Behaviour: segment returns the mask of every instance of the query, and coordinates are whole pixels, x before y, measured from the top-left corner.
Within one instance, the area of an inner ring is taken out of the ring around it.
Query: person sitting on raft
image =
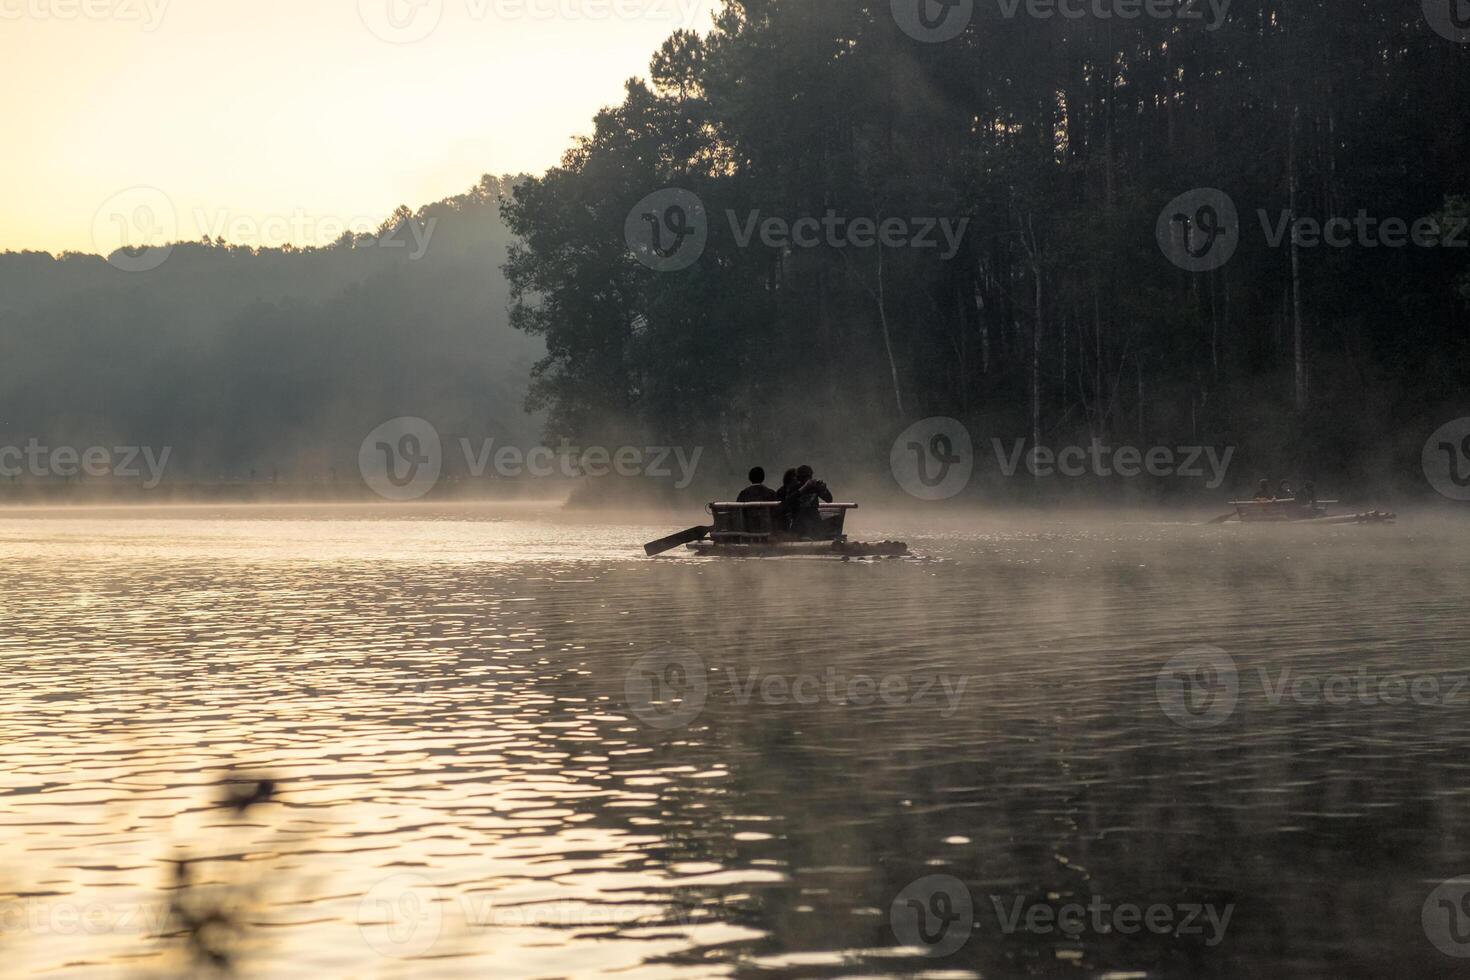
[[[776,490],[777,500],[784,501],[790,494],[794,492],[798,485],[796,468],[788,468],[783,475],[781,487]]]
[[[782,505],[777,511],[774,517],[778,530],[790,532],[791,528],[790,522],[791,516],[790,512],[786,505],[787,498],[793,495],[798,486],[795,467],[786,469],[783,475],[782,484],[776,491],[776,498]]]
[[[1258,501],[1267,501],[1273,499],[1273,494],[1270,487],[1270,483],[1269,479],[1261,479],[1255,492],[1254,499]]]
[[[755,466],[748,472],[749,485],[740,492],[737,498],[737,502],[774,502],[780,499],[778,492],[764,485],[765,473],[763,467]]]
[[[782,500],[783,510],[789,517],[791,531],[805,537],[821,536],[825,530],[819,507],[822,502],[831,503],[834,498],[825,483],[815,479],[812,468],[808,465],[801,465],[796,470],[796,485]]]

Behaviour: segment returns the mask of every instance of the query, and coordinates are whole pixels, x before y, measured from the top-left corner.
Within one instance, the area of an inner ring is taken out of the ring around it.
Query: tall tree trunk
[[[1104,185],[1106,207],[1110,213],[1114,207],[1116,196],[1114,139],[1114,80],[1116,60],[1115,50],[1112,43],[1112,21],[1108,20],[1108,34],[1109,44],[1107,54],[1109,60],[1108,69],[1104,76],[1104,138],[1105,176]]]
[[[1102,355],[1102,320],[1100,308],[1100,298],[1097,284],[1095,279],[1093,284],[1094,316],[1094,398],[1097,409],[1095,413],[1097,418],[1096,430],[1091,434],[1102,438],[1105,434],[1105,416],[1103,392]]]
[[[1212,375],[1212,382],[1218,382],[1219,376],[1219,304],[1217,294],[1217,282],[1218,272],[1210,273],[1210,325],[1211,329],[1210,348]]]
[[[1143,359],[1141,354],[1135,358],[1138,406],[1137,423],[1137,436],[1140,447],[1145,442],[1145,406],[1146,402],[1143,369]]]
[[[981,367],[982,375],[989,376],[991,363],[991,349],[989,328],[986,314],[983,290],[983,282],[976,281],[974,299],[979,330],[981,349]]]
[[[1031,365],[1030,374],[1032,443],[1033,449],[1041,445],[1040,422],[1040,361],[1041,339],[1044,325],[1043,314],[1043,289],[1040,262],[1034,264],[1035,294],[1035,321],[1032,338]]]
[[[891,342],[891,334],[885,307],[885,300],[883,247],[877,248],[877,289],[875,293],[858,269],[854,267],[845,249],[837,251],[847,265],[849,273],[874,302],[877,310],[898,416],[902,419],[904,410],[898,372]]]
[[[883,256],[883,250],[880,246],[877,250],[878,257],[877,280],[877,306],[890,373],[898,416],[902,418],[904,410],[898,373],[891,343],[890,330],[886,315],[884,297]]]
[[[1304,411],[1307,404],[1307,375],[1302,312],[1299,243],[1294,226],[1297,219],[1297,200],[1298,184],[1296,162],[1298,129],[1300,110],[1294,107],[1290,124],[1288,148],[1289,194],[1288,210],[1290,218],[1289,225],[1292,229],[1290,239],[1291,284],[1295,389],[1295,407],[1298,412]]]
[[[955,289],[957,328],[956,342],[958,358],[958,392],[961,411],[968,412],[968,351],[966,321],[962,284],[957,283]]]
[[[1061,317],[1059,333],[1060,347],[1060,389],[1063,393],[1064,405],[1066,395],[1068,376],[1068,319],[1065,314]]]

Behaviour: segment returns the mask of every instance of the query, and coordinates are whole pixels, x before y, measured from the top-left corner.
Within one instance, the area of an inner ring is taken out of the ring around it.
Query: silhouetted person
[[[1299,495],[1299,499],[1310,505],[1315,505],[1316,501],[1316,493],[1314,481],[1306,481]]]
[[[1269,479],[1261,479],[1256,490],[1254,499],[1262,501],[1273,499],[1273,494],[1270,485]]]
[[[824,530],[819,508],[822,502],[831,503],[834,498],[824,482],[815,479],[812,468],[807,465],[801,465],[796,470],[796,485],[783,499],[783,509],[790,515],[791,529],[802,536],[820,535]]]
[[[777,500],[783,500],[798,487],[796,475],[798,471],[794,468],[788,468],[783,475],[781,487],[776,490]]]
[[[765,473],[762,467],[757,466],[751,469],[748,474],[750,485],[741,491],[737,498],[737,502],[770,502],[779,500],[778,492],[764,485]]]
[[[1284,479],[1280,482],[1277,495],[1278,499],[1287,500],[1295,499],[1295,494],[1288,480]]]
[[[776,491],[776,500],[784,505],[777,511],[775,517],[780,530],[790,531],[791,514],[790,510],[786,505],[787,498],[793,495],[798,486],[796,474],[796,468],[789,468],[783,473],[782,484]]]

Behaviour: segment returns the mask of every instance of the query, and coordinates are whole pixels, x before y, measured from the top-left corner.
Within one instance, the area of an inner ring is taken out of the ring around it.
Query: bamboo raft
[[[900,557],[909,553],[905,542],[887,541],[872,543],[849,540],[844,531],[846,512],[859,508],[855,502],[819,504],[816,524],[801,535],[784,529],[779,518],[782,505],[777,502],[712,502],[706,506],[713,519],[713,525],[697,526],[645,545],[645,552],[651,557],[682,545],[696,555],[718,557]]]
[[[821,557],[900,557],[908,554],[908,546],[903,542],[886,541],[874,543],[847,541],[823,541],[795,539],[764,542],[723,543],[711,541],[696,542],[685,545],[689,550],[704,556],[727,557],[783,557],[798,556]]]
[[[1287,499],[1259,499],[1230,501],[1235,510],[1233,514],[1225,515],[1225,520],[1233,519],[1243,523],[1367,524],[1393,523],[1396,518],[1396,514],[1376,510],[1353,514],[1329,515],[1329,506],[1338,502],[1334,500],[1302,500],[1291,498]]]

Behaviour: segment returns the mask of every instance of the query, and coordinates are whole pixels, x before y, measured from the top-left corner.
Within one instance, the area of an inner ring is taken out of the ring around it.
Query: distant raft
[[[1292,498],[1278,499],[1235,500],[1230,502],[1235,509],[1234,513],[1223,516],[1225,520],[1233,519],[1243,523],[1371,524],[1393,523],[1396,519],[1396,514],[1377,510],[1343,515],[1329,515],[1329,506],[1338,502],[1334,500],[1308,500]]]
[[[909,553],[907,544],[899,541],[861,542],[849,540],[844,532],[845,514],[859,506],[855,503],[822,503],[818,509],[818,521],[809,534],[799,535],[782,528],[779,513],[782,505],[777,502],[712,502],[706,506],[714,524],[697,526],[645,545],[645,552],[651,557],[682,545],[696,554],[715,557],[773,557],[796,556],[856,558],[905,556]]]

